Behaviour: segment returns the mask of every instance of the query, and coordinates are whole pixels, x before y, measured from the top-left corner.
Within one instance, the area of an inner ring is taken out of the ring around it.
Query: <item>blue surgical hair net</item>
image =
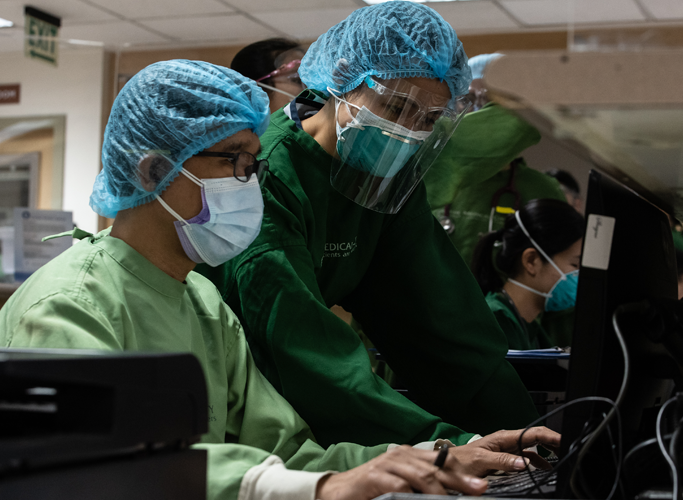
[[[495,53],[490,54],[483,54],[475,56],[469,59],[468,63],[471,70],[473,79],[479,79],[483,78],[486,67],[493,61],[503,56],[503,54]]]
[[[461,43],[452,27],[434,10],[424,5],[402,1],[392,1],[359,9],[317,39],[310,47],[302,61],[299,71],[300,78],[308,87],[328,94],[327,86],[341,94],[351,91],[362,83],[367,76],[374,75],[383,79],[423,77],[447,82],[453,98],[467,93],[471,78],[466,56]]]
[[[269,124],[269,101],[265,92],[253,81],[230,69],[199,61],[172,60],[152,64],[135,75],[123,88],[115,100],[105,131],[102,153],[103,168],[96,178],[89,205],[103,217],[115,217],[118,211],[138,206],[154,200],[179,174],[185,161],[197,153],[242,130],[248,129],[260,136]],[[148,175],[152,182],[147,191],[141,182],[139,165],[143,159],[149,159]]]

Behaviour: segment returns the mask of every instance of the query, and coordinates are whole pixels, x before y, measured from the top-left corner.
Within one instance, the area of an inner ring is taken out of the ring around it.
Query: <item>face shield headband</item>
[[[339,161],[334,162],[331,169],[331,184],[336,190],[359,205],[377,212],[390,214],[397,213],[441,152],[453,134],[468,107],[468,100],[465,96],[454,99],[439,96],[399,79],[384,84],[368,77],[362,87],[345,98],[328,87],[329,92],[335,99],[335,115]],[[342,108],[346,117],[340,116]]]

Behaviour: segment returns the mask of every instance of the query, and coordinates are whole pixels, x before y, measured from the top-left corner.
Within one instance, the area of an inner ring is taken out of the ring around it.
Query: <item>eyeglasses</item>
[[[203,151],[194,155],[200,157],[208,157],[227,158],[234,166],[233,176],[238,180],[245,183],[249,181],[252,175],[255,174],[259,183],[260,183],[266,171],[268,171],[269,165],[267,160],[257,160],[251,153],[245,152],[236,153],[216,152]]]
[[[423,121],[428,125],[432,125],[442,116],[447,116],[455,120],[462,112],[467,109],[470,103],[466,96],[458,96],[454,100],[439,96],[403,81],[401,90],[389,88],[371,77],[367,77],[365,81],[366,85],[382,98],[382,102],[375,104],[381,106],[381,117],[396,122],[402,121],[409,122]]]
[[[273,78],[279,76],[292,75],[296,75],[301,64],[301,59],[296,59],[280,66],[272,72],[254,81],[260,82],[269,78]]]

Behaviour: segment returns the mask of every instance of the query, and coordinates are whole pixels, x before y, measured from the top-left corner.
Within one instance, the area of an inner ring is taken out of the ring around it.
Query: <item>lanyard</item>
[[[495,192],[492,198],[488,229],[489,232],[493,231],[493,218],[495,213],[508,214],[512,214],[521,207],[521,196],[518,190],[517,190],[515,181],[518,165],[522,161],[519,157],[511,162],[510,173],[507,184]],[[514,195],[515,199],[514,206],[513,208],[498,206],[500,200],[503,195],[508,193]]]

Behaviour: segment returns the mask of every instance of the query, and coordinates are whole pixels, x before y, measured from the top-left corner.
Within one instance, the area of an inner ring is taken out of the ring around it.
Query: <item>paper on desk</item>
[[[509,350],[506,357],[511,358],[542,358],[565,359],[570,357],[569,351],[559,347],[553,347],[553,348],[525,350]]]

